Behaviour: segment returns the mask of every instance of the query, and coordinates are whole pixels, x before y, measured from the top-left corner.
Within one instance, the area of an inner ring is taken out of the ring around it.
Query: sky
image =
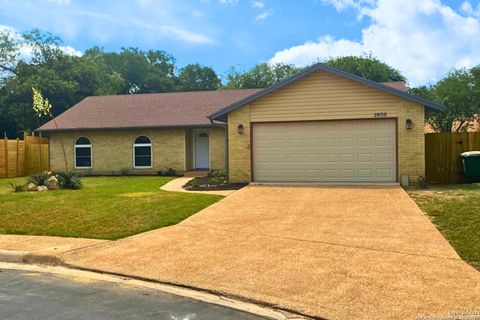
[[[124,47],[165,50],[176,58],[179,67],[194,62],[213,67],[218,74],[224,76],[233,66],[238,70],[246,70],[258,62],[288,63],[300,66],[322,61],[330,57],[370,53],[399,70],[406,76],[411,86],[433,84],[454,68],[472,67],[480,64],[480,0],[238,0],[0,0],[0,28],[6,28],[14,32],[26,32],[35,28],[52,33],[60,37],[66,50],[72,54],[80,54],[87,49],[96,46],[102,47],[107,51],[117,51]]]

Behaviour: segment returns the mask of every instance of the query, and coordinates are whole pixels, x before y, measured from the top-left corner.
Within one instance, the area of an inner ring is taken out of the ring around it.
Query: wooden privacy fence
[[[28,175],[38,172],[44,171],[49,169],[49,159],[48,138],[42,137],[25,135],[23,140],[17,139],[8,139],[5,134],[4,139],[0,139],[0,178],[11,177],[16,177]]]
[[[425,135],[426,178],[429,183],[459,183],[463,182],[463,165],[461,159],[460,154],[467,151],[480,151],[480,132],[469,132],[459,133],[448,132],[444,133],[431,133]]]

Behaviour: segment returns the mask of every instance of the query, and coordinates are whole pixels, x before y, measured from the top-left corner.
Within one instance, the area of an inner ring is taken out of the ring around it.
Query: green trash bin
[[[476,180],[480,180],[480,151],[468,151],[470,152],[465,152],[460,155],[462,158],[464,175],[466,180],[469,181]]]

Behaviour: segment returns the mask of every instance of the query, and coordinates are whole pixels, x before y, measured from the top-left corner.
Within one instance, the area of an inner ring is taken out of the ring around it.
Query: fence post
[[[9,176],[8,168],[9,170],[8,161],[8,138],[6,132],[4,132],[4,137],[5,155],[5,177],[8,178]]]
[[[17,138],[16,141],[16,175],[18,178],[19,174],[19,138]]]
[[[42,158],[41,141],[42,135],[40,131],[38,138],[39,154],[39,172],[41,172],[43,167],[42,166]]]
[[[27,175],[27,139],[27,135],[26,131],[23,132],[24,150],[23,158],[24,170],[24,175]]]

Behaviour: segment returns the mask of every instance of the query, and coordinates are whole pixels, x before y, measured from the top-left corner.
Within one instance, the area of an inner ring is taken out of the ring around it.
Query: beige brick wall
[[[69,170],[82,173],[95,174],[119,174],[123,168],[129,169],[131,174],[155,174],[159,171],[162,171],[169,167],[173,168],[179,172],[185,171],[185,129],[153,129],[151,130],[122,130],[65,132],[61,134],[65,148]],[[133,169],[133,143],[134,139],[141,135],[146,135],[151,139],[153,148],[153,169]],[[88,137],[92,143],[92,169],[74,169],[74,154],[73,150],[74,142],[80,136]],[[50,135],[50,168],[54,171],[61,171],[65,170],[64,158],[60,141],[55,132]]]
[[[229,163],[229,180],[232,182],[251,182],[251,164],[250,127],[250,105],[245,105],[229,113],[228,115]],[[244,134],[238,134],[237,129],[241,123],[244,127]]]
[[[413,103],[404,102],[400,107],[398,113],[398,173],[400,180],[402,175],[409,175],[409,183],[413,184],[417,183],[419,176],[425,176],[425,145],[424,130],[425,116],[424,107],[421,105]],[[410,118],[413,122],[413,128],[409,130],[406,129],[406,120]]]
[[[210,161],[211,169],[218,170],[225,170],[226,166],[226,156],[225,152],[226,148],[226,128],[212,128],[209,130],[210,134],[210,138],[209,142],[210,146]]]
[[[192,170],[193,168],[193,138],[193,129],[186,129],[185,132],[185,137],[186,157],[186,170]]]

